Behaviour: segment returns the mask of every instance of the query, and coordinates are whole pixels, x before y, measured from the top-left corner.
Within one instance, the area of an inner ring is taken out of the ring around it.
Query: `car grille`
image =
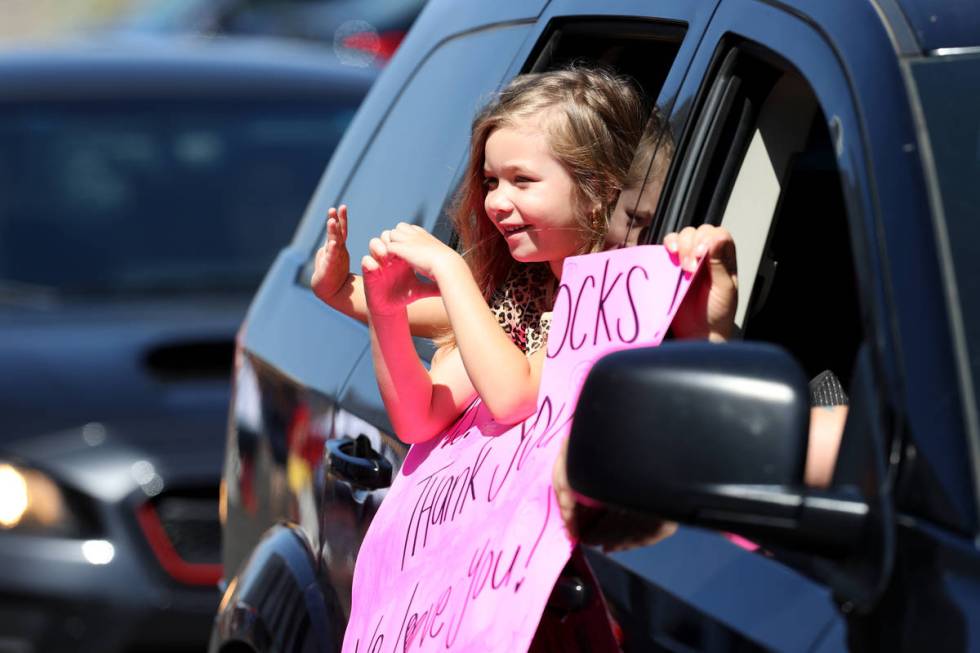
[[[214,585],[221,576],[220,552],[221,532],[218,516],[218,501],[215,493],[171,491],[141,505],[137,511],[138,521],[150,547],[161,566],[170,576],[181,583],[195,585]]]

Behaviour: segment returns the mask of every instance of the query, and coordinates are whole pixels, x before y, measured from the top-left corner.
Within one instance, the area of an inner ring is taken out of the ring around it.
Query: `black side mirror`
[[[659,347],[621,351],[600,359],[588,376],[579,399],[569,441],[567,468],[570,486],[586,499],[666,519],[728,531],[766,543],[829,556],[845,555],[859,545],[869,507],[859,498],[806,490],[802,482],[808,440],[809,396],[806,377],[791,356],[775,346],[747,343],[719,345],[700,343],[667,343]]]

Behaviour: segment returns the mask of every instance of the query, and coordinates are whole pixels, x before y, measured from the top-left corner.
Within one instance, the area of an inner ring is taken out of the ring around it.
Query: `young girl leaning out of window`
[[[403,223],[371,240],[362,264],[363,277],[349,274],[346,246],[347,208],[329,212],[326,242],[317,255],[312,287],[319,297],[340,311],[368,321],[376,376],[389,417],[399,438],[408,443],[424,442],[446,429],[478,394],[497,422],[516,423],[534,412],[543,362],[548,322],[565,257],[601,250],[609,220],[626,179],[647,115],[633,84],[606,71],[580,67],[516,77],[474,120],[469,163],[452,218],[462,246],[462,255],[419,227]],[[411,334],[434,337],[439,345],[428,371],[415,352]],[[701,239],[681,240],[685,254],[702,254],[714,244]]]

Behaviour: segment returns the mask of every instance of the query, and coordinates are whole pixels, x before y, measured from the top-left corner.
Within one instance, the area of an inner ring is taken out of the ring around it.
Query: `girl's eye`
[[[524,184],[533,182],[534,180],[528,177],[524,176],[519,176],[515,178],[515,183],[520,184]]]
[[[627,209],[625,212],[630,222],[634,226],[648,226],[652,221],[652,214],[645,212],[634,212]]]
[[[489,190],[496,188],[497,184],[497,178],[493,177],[484,177],[482,184],[484,189]]]

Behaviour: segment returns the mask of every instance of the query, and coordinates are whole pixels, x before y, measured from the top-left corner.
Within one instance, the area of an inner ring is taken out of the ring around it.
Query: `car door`
[[[840,29],[864,36],[869,65],[893,56],[880,21],[869,8],[856,8],[845,23],[828,8],[817,19],[752,0],[726,0],[719,6],[700,45],[669,119],[677,150],[652,230],[655,235],[705,223],[721,225],[732,231],[738,251],[740,301],[736,321],[745,339],[777,343],[792,353],[811,378],[829,369],[840,379],[851,398],[850,417],[830,489],[858,484],[861,473],[879,483],[863,489],[879,506],[887,502],[889,470],[882,465],[901,438],[894,421],[900,402],[888,267],[882,262],[875,181],[868,163],[872,155],[851,70],[862,61],[843,61],[829,35]],[[716,533],[682,527],[676,535],[653,547],[589,558],[598,574],[616,579],[603,587],[616,615],[623,623],[628,649],[705,650],[753,649],[799,650],[843,648],[845,628],[833,594],[841,592],[805,561]],[[865,570],[861,600],[867,600],[888,572],[888,537],[881,533]]]

